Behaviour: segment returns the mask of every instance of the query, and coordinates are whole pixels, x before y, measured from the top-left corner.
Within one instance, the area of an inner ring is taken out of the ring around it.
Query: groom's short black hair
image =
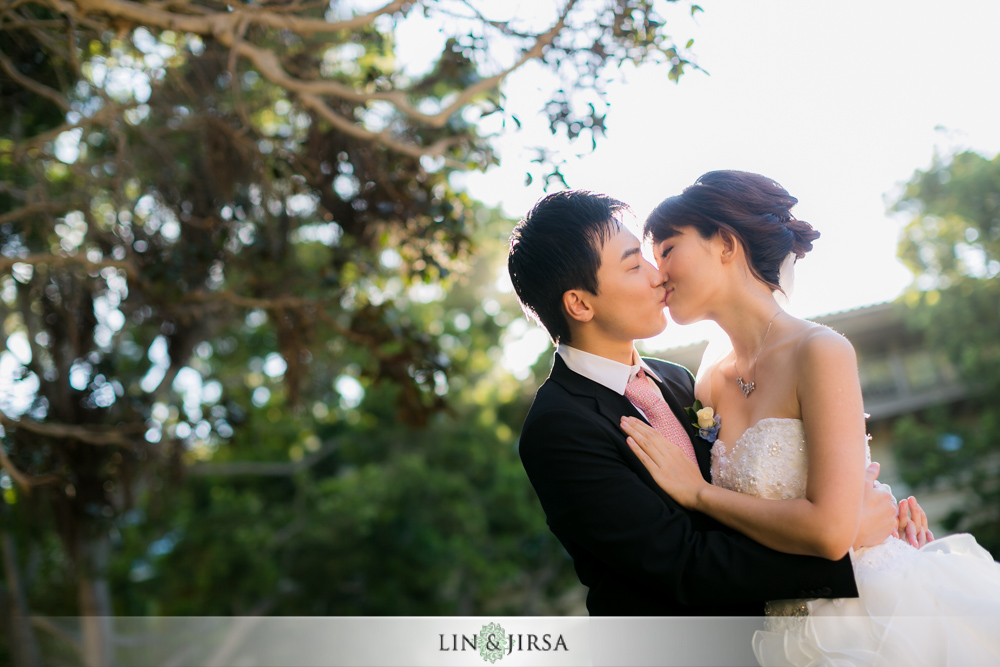
[[[571,336],[562,304],[564,292],[575,289],[583,289],[593,294],[598,294],[597,273],[601,265],[601,253],[604,243],[621,228],[620,212],[630,210],[625,203],[606,195],[583,191],[568,190],[551,194],[541,199],[512,231],[508,261],[508,270],[516,294],[525,312],[536,319],[545,327],[554,343],[569,343]]]

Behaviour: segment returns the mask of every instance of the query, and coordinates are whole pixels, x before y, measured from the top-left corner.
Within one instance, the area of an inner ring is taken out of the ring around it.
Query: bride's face
[[[679,324],[688,324],[704,319],[710,310],[714,296],[720,283],[721,258],[725,248],[719,234],[710,239],[703,239],[693,227],[683,227],[673,236],[654,245],[654,252],[657,262],[657,266],[666,289],[665,304],[668,308],[672,319]]]

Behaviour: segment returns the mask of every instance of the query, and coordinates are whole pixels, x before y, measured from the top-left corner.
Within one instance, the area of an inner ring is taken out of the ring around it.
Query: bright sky
[[[934,154],[969,148],[991,156],[1000,150],[1000,88],[1000,4],[991,0],[838,2],[703,0],[704,12],[691,21],[680,11],[673,33],[682,42],[693,36],[696,60],[709,74],[692,71],[677,86],[667,80],[665,67],[626,70],[611,91],[607,134],[594,153],[571,162],[564,170],[571,187],[604,191],[631,203],[640,220],[663,198],[675,194],[707,170],[729,168],[759,172],[775,179],[801,201],[793,212],[823,233],[813,252],[798,263],[792,311],[806,317],[894,299],[910,281],[910,274],[894,257],[902,221],[888,216],[885,205],[918,168],[928,167]],[[532,156],[520,147],[553,142],[538,111],[544,105],[546,80],[536,68],[527,68],[506,79],[507,106],[525,122],[525,129],[500,139],[501,167],[466,178],[470,194],[519,218],[543,193],[539,182],[526,188],[523,180]],[[648,347],[663,348],[703,338],[705,329],[672,325]]]

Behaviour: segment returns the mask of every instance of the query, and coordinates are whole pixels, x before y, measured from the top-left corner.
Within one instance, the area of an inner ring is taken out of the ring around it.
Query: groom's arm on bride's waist
[[[849,558],[835,562],[813,557],[784,554],[766,548],[699,513],[685,510],[652,485],[641,463],[614,440],[622,437],[598,413],[572,409],[570,401],[546,400],[540,391],[523,429],[520,444],[522,462],[546,513],[548,525],[574,558],[582,583],[592,587],[598,584],[602,566],[623,579],[651,589],[649,595],[662,595],[680,605],[693,607],[758,602],[774,599],[857,596]]]

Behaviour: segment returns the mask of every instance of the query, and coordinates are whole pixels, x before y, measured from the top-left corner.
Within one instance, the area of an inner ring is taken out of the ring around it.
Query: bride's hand
[[[913,496],[900,500],[898,511],[898,536],[914,547],[919,548],[934,540],[933,534],[928,527],[926,515]]]
[[[686,508],[694,508],[697,504],[698,492],[709,485],[702,476],[698,466],[674,444],[650,426],[641,420],[632,417],[622,416],[620,427],[628,435],[627,444],[649,471],[656,483],[676,501]]]

